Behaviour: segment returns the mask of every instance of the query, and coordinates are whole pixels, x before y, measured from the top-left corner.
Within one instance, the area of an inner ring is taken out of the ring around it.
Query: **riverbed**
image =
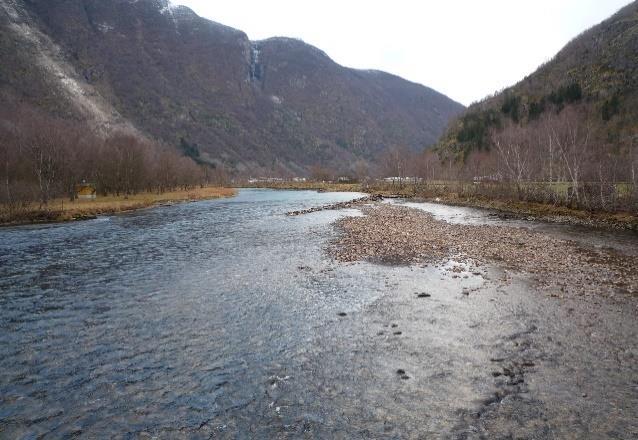
[[[251,438],[635,438],[638,434],[638,328],[635,296],[551,296],[526,276],[492,264],[473,265],[447,257],[427,265],[363,261],[338,262],[327,251],[341,233],[333,222],[348,216],[363,216],[362,210],[322,211],[291,218],[285,213],[355,199],[361,194],[302,191],[240,190],[237,197],[158,208],[71,224],[0,229],[0,437]],[[629,235],[602,235],[568,227],[544,230],[542,224],[517,225],[550,234],[585,238],[581,243],[632,253],[638,243]],[[470,209],[471,221],[491,222],[489,213]],[[447,210],[438,221],[459,217]]]

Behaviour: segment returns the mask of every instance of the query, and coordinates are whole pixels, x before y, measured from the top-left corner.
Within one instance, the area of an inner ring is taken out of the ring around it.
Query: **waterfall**
[[[250,43],[251,52],[250,73],[250,80],[253,82],[257,82],[261,81],[262,77],[262,69],[259,63],[260,53],[260,46],[256,43]]]

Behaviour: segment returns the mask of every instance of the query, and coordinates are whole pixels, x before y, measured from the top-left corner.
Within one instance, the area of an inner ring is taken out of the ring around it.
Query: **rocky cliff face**
[[[186,7],[173,7],[167,0],[0,0],[0,91],[7,100],[25,100],[58,113],[96,121],[103,127],[126,124],[175,146],[188,146],[187,151],[205,162],[218,163],[237,170],[281,170],[300,174],[313,164],[343,166],[359,159],[370,160],[386,147],[403,144],[417,150],[435,142],[451,118],[464,109],[461,105],[435,91],[382,72],[349,69],[336,64],[323,52],[300,41],[282,38],[251,42],[243,32],[203,19]]]

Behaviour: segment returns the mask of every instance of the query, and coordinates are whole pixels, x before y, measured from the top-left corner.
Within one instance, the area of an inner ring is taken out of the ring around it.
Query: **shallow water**
[[[598,248],[611,248],[629,255],[638,255],[638,233],[631,231],[617,231],[585,226],[553,223],[538,221],[530,221],[522,219],[503,219],[499,217],[497,212],[489,210],[455,206],[426,202],[413,202],[402,200],[391,200],[387,203],[399,204],[428,212],[438,219],[454,224],[485,225],[496,226],[519,227],[526,228],[559,238],[577,242],[581,245]]]
[[[515,397],[520,395],[494,379],[490,358],[517,359],[519,346],[529,349],[519,356],[554,361],[564,355],[563,344],[583,341],[586,330],[578,326],[549,346],[545,335],[557,333],[563,310],[529,295],[524,280],[506,289],[496,281],[499,270],[463,267],[455,279],[447,269],[458,264],[451,262],[429,267],[392,267],[361,263],[345,265],[333,262],[323,250],[336,233],[329,223],[357,211],[324,211],[298,217],[285,217],[285,212],[356,198],[359,194],[241,190],[236,198],[163,207],[79,223],[1,229],[0,239],[0,438],[81,437],[237,438],[310,437],[333,438],[410,438],[423,436],[469,438],[476,433],[474,417],[496,391]],[[563,364],[571,366],[587,358],[589,371],[575,381],[559,379],[564,396],[578,391],[581,378],[597,388],[631,406],[620,416],[594,415],[610,400],[603,395],[594,407],[573,404],[580,419],[568,425],[570,432],[590,433],[593,422],[610,419],[621,434],[631,433],[636,397],[624,378],[636,368],[595,359],[600,346],[592,342]],[[596,305],[596,319],[612,327],[604,333],[635,350],[636,323],[609,304]],[[532,398],[516,417],[530,421],[529,433],[562,432],[558,420],[565,416],[550,410],[538,417],[538,401]],[[539,396],[555,388],[550,368],[535,376],[547,383],[533,394]],[[597,367],[616,368],[616,375],[599,375]],[[490,430],[507,433],[507,426],[499,422]],[[419,299],[414,293],[431,292],[432,298]],[[590,305],[570,307],[591,314]],[[634,351],[613,358],[632,360]],[[399,378],[397,369],[405,369],[408,379]],[[477,294],[463,295],[464,287]]]
[[[98,428],[117,433],[161,425],[197,426],[213,412],[242,402],[226,399],[226,388],[305,342],[316,326],[338,310],[353,310],[375,294],[352,287],[359,282],[347,276],[318,279],[301,276],[300,265],[315,265],[324,259],[320,246],[329,232],[327,226],[338,214],[329,211],[299,220],[283,216],[289,210],[350,199],[358,195],[244,190],[236,198],[166,207],[85,222],[41,227],[21,227],[0,230],[0,368],[3,373],[0,382],[0,423],[3,427],[37,433],[57,433]]]

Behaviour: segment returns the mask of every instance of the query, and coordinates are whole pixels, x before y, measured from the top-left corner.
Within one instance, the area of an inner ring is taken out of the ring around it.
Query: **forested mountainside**
[[[575,38],[551,60],[516,85],[473,105],[450,125],[438,146],[440,153],[464,159],[473,151],[489,149],[495,145],[494,135],[499,135],[515,127],[527,127],[528,135],[537,137],[548,131],[548,123],[578,125],[589,134],[588,142],[597,150],[625,148],[626,144],[634,142],[638,125],[638,2],[633,2],[608,19]]]
[[[416,151],[436,142],[451,119],[463,110],[462,106],[436,91],[383,72],[350,69],[338,65],[320,50],[297,40],[277,38],[253,42],[242,32],[202,18],[186,7],[172,5],[166,0],[0,0],[0,92],[5,102],[29,104],[56,115],[83,120],[107,130],[117,127],[128,127],[173,146],[197,161],[239,171],[268,170],[283,173],[303,174],[315,164],[346,170],[359,160],[371,161],[389,147],[401,145]]]

